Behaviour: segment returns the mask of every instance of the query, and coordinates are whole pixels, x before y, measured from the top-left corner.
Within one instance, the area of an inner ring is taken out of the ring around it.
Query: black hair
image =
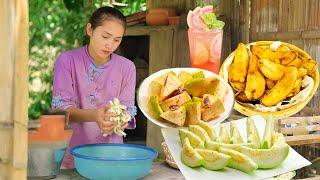
[[[126,28],[126,19],[124,15],[118,10],[112,7],[111,7],[106,6],[98,8],[96,11],[94,11],[89,20],[89,22],[91,25],[92,29],[94,29],[99,26],[101,26],[104,21],[104,20],[115,19],[119,20],[122,24],[125,30]]]

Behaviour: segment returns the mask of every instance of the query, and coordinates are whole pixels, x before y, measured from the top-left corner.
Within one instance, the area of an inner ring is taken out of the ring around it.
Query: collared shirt
[[[54,73],[52,107],[60,109],[65,109],[71,106],[82,109],[96,109],[104,106],[115,98],[118,98],[122,104],[126,105],[129,112],[133,118],[136,113],[136,109],[134,105],[136,78],[136,70],[133,62],[119,55],[113,53],[108,61],[104,64],[98,67],[95,64],[88,52],[88,46],[83,47],[62,53],[55,62]],[[83,122],[81,123],[71,123],[70,125],[73,130],[73,135],[71,138],[63,163],[68,168],[74,168],[73,159],[69,149],[79,144],[102,143],[123,143],[123,138],[114,134],[103,138],[101,131],[96,122]],[[136,126],[134,117],[129,123],[129,128],[133,129]]]

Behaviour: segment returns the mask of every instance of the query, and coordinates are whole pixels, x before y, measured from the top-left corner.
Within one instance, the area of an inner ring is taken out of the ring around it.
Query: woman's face
[[[87,24],[87,33],[90,38],[89,48],[91,49],[91,55],[94,59],[99,61],[106,60],[110,55],[112,53],[117,49],[120,44],[125,31],[123,26],[121,22],[119,20],[115,19],[108,19],[103,22],[101,26],[98,26],[93,30],[90,23]]]

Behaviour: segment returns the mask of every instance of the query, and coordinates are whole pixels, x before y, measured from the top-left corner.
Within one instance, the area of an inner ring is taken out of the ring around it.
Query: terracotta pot
[[[154,9],[150,9],[147,14],[146,17],[146,21],[147,25],[168,25],[169,23],[169,17],[174,16],[176,16],[176,12],[175,9],[169,8],[156,8]]]
[[[29,142],[50,141],[57,141],[68,140],[70,139],[72,134],[72,130],[64,130],[66,121],[64,115],[43,115],[39,117],[40,123],[40,128],[35,131],[29,131],[28,136]]]
[[[171,16],[173,17],[168,17],[169,23],[171,25],[179,25],[180,21],[180,16]]]

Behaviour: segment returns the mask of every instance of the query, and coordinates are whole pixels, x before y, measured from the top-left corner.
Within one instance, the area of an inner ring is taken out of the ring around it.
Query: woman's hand
[[[104,107],[96,110],[96,121],[99,127],[103,132],[103,133],[107,134],[111,134],[115,126],[115,122],[109,120],[113,117],[115,115],[109,112],[108,111],[109,108],[108,107]]]

